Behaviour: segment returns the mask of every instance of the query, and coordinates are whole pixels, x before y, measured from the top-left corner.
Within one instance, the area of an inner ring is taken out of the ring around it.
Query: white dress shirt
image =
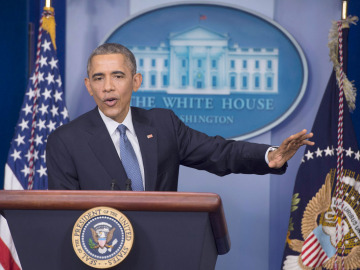
[[[128,113],[123,122],[119,123],[108,117],[102,113],[100,109],[98,109],[101,117],[104,122],[112,140],[114,144],[116,150],[121,160],[120,145],[120,133],[117,128],[121,123],[127,127],[126,131],[126,135],[128,138],[133,148],[137,158],[139,165],[143,183],[144,188],[145,190],[145,182],[144,167],[141,153],[139,144],[134,128],[132,120],[131,107]]]

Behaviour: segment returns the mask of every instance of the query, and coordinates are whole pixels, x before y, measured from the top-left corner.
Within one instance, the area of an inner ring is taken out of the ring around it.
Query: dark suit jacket
[[[187,127],[172,111],[164,109],[155,109],[147,110],[131,107],[134,128],[138,139],[143,160],[145,176],[145,191],[177,191],[179,166],[182,165],[210,172],[221,176],[231,173],[259,174],[274,173],[280,174],[285,172],[286,166],[280,169],[270,169],[264,159],[265,153],[269,145],[257,144],[239,141],[227,140],[219,136],[211,137]],[[48,137],[46,155],[48,173],[49,189],[73,189],[96,190],[110,190],[114,181],[116,189],[125,190],[126,174],[109,134],[97,108],[60,127]]]

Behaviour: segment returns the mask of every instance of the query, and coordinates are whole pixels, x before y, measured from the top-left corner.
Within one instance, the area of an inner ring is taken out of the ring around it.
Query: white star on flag
[[[39,83],[44,81],[44,72],[39,72],[38,77],[38,81]]]
[[[40,131],[44,128],[45,129],[46,128],[45,125],[46,120],[42,120],[40,119],[37,124],[37,128],[38,127]]]
[[[354,152],[354,150],[353,152],[350,146],[348,150],[344,150],[346,151],[346,156],[347,156],[351,157]]]
[[[64,119],[67,119],[69,117],[68,112],[65,106],[64,109],[61,113],[62,114]]]
[[[55,80],[58,84],[58,87],[61,87],[62,85],[61,77],[60,76]]]
[[[23,170],[20,171],[24,174],[25,177],[30,174],[30,168],[26,165],[25,164]]]
[[[40,108],[39,107],[39,112],[40,110],[42,117],[43,115],[48,113],[47,108],[48,110],[48,105],[42,104]]]
[[[25,136],[21,136],[19,133],[16,139],[13,140],[17,143],[17,146],[20,146],[21,144],[25,144],[24,140],[25,138]]]
[[[36,134],[35,142],[37,147],[39,144],[43,144],[42,139],[43,136],[39,136],[40,135]]]
[[[315,150],[316,156],[317,157],[322,157],[322,153],[323,151],[319,149],[321,148],[317,148],[316,152]]]
[[[11,158],[12,156],[15,162],[17,159],[21,159],[21,155],[20,157],[21,151],[17,151],[15,148],[13,154],[11,154]]]
[[[21,131],[25,130],[23,129],[28,129],[29,127],[28,126],[28,122],[30,121],[25,121],[25,119],[22,119],[22,122],[17,125],[21,127]]]
[[[42,54],[39,62],[41,67],[44,67],[42,66],[47,65],[47,57],[44,57]]]
[[[27,161],[30,161],[31,157],[33,157],[35,161],[38,159],[38,155],[39,151],[34,150],[33,154],[32,155],[30,150],[28,150],[27,154],[25,156],[27,159]]]
[[[32,85],[35,84],[36,76],[34,72],[31,78],[30,76],[30,80],[32,81]]]
[[[313,153],[308,150],[308,151],[305,155],[307,158],[307,160],[313,159]]]
[[[53,117],[56,117],[54,116],[59,115],[58,111],[58,107],[57,107],[54,105],[52,105],[52,107],[50,111],[51,111]]]
[[[62,92],[60,92],[56,91],[54,95],[55,101],[59,101],[60,100],[61,102],[62,99],[61,94],[62,96]]]
[[[51,50],[50,47],[51,43],[49,40],[49,43],[46,39],[42,42],[44,43],[40,46],[43,47],[43,51],[46,52],[47,50]]]
[[[49,128],[49,132],[51,132],[56,129],[55,124],[56,126],[56,122],[52,122],[52,120],[50,120],[48,125],[47,126],[48,130]]]
[[[41,164],[40,169],[37,170],[37,172],[38,172],[40,177],[45,176],[47,176],[46,167],[43,167]]]
[[[51,85],[49,84],[54,83],[54,75],[53,75],[49,72],[46,78],[44,78],[48,81],[48,85]]]
[[[28,104],[26,104],[24,108],[21,110],[25,111],[25,117],[27,114],[31,114],[32,112],[32,106],[31,106]]]
[[[46,163],[46,149],[42,155],[41,154],[41,158],[42,158],[44,163]]]
[[[57,64],[58,60],[56,60],[52,57],[51,61],[49,63],[51,67],[51,69],[56,68],[57,68]]]
[[[332,156],[332,151],[329,146],[325,149],[324,148],[325,154],[325,156]]]
[[[28,92],[25,94],[27,95],[29,100],[33,99],[35,96],[35,90],[34,90],[30,88]]]
[[[46,99],[51,98],[51,92],[53,91],[46,89],[48,88],[45,88],[43,93],[41,94],[43,95],[45,100],[48,100]]]

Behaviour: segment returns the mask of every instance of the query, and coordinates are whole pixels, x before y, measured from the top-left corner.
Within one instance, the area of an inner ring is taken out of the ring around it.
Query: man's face
[[[97,55],[92,58],[89,74],[89,78],[85,78],[85,84],[89,93],[94,99],[100,110],[107,116],[120,123],[122,123],[126,116],[129,110],[132,91],[137,91],[141,84],[142,78],[139,73],[132,75],[131,70],[127,64],[125,58],[122,54],[109,54],[107,55]]]

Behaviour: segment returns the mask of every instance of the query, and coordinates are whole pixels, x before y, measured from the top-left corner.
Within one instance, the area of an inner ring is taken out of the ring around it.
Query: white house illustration
[[[168,47],[163,41],[158,47],[138,46],[129,46],[136,58],[138,70],[143,76],[143,81],[140,91],[165,91],[170,94],[213,94],[248,93],[274,94],[278,93],[278,59],[279,53],[277,48],[244,48],[237,45],[229,46],[229,36],[225,34],[220,34],[200,26],[178,33],[169,33]]]

